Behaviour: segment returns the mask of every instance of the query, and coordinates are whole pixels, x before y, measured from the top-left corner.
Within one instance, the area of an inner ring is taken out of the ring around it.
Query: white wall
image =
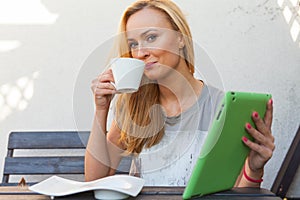
[[[11,0],[0,2],[0,129],[1,139],[0,160],[1,172],[6,151],[7,137],[9,132],[13,130],[57,130],[90,129],[93,106],[92,98],[89,86],[90,80],[100,72],[105,60],[113,36],[116,32],[119,19],[123,10],[133,0],[107,0],[103,1],[95,0],[60,1],[44,0],[30,0],[17,2]],[[208,70],[206,77],[212,83],[229,90],[238,90],[264,92],[272,93],[275,107],[274,114],[273,133],[276,139],[276,149],[273,157],[266,167],[264,187],[270,188],[299,123],[300,114],[300,83],[298,78],[300,70],[300,54],[298,28],[292,27],[296,32],[292,37],[290,30],[294,21],[294,14],[288,23],[284,17],[283,12],[285,5],[292,7],[290,0],[269,1],[243,1],[233,0],[223,1],[175,0],[186,14],[192,30],[196,44],[201,54],[196,58],[200,69],[209,66],[213,70]],[[211,72],[218,72],[216,79]]]

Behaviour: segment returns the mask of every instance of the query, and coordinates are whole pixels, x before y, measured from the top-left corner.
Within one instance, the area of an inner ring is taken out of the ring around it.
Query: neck
[[[163,80],[158,81],[160,92],[160,102],[168,116],[174,116],[178,115],[193,105],[197,100],[202,90],[203,84],[202,82],[194,78],[192,74],[191,74],[188,69],[186,65],[184,69],[180,71],[176,70],[173,70],[170,75]]]

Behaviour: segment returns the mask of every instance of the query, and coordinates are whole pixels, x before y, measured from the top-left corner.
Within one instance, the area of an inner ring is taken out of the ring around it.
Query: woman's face
[[[127,42],[133,58],[136,58],[144,61],[146,65],[144,74],[150,79],[153,80],[158,80],[163,78],[169,74],[171,70],[177,69],[180,63],[185,63],[180,55],[180,50],[183,46],[181,34],[174,30],[166,15],[162,12],[157,10],[148,8],[149,9],[143,9],[130,16],[127,23],[126,28]]]

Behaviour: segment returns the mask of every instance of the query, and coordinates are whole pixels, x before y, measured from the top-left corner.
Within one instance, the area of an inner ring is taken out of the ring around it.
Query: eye
[[[136,49],[138,47],[138,43],[136,42],[129,42],[128,45],[129,49]]]
[[[156,40],[157,36],[158,35],[152,34],[148,35],[146,38],[147,42],[154,42]]]

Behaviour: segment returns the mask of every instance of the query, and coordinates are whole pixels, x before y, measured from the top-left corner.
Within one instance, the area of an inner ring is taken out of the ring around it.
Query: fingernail
[[[269,99],[269,104],[272,105],[273,104],[273,100],[271,99]]]
[[[248,138],[244,136],[243,135],[242,140],[245,142],[249,141],[248,140]]]
[[[253,112],[253,117],[258,118],[258,113],[257,112]]]
[[[247,123],[246,125],[247,129],[251,129],[252,127],[250,123]]]

